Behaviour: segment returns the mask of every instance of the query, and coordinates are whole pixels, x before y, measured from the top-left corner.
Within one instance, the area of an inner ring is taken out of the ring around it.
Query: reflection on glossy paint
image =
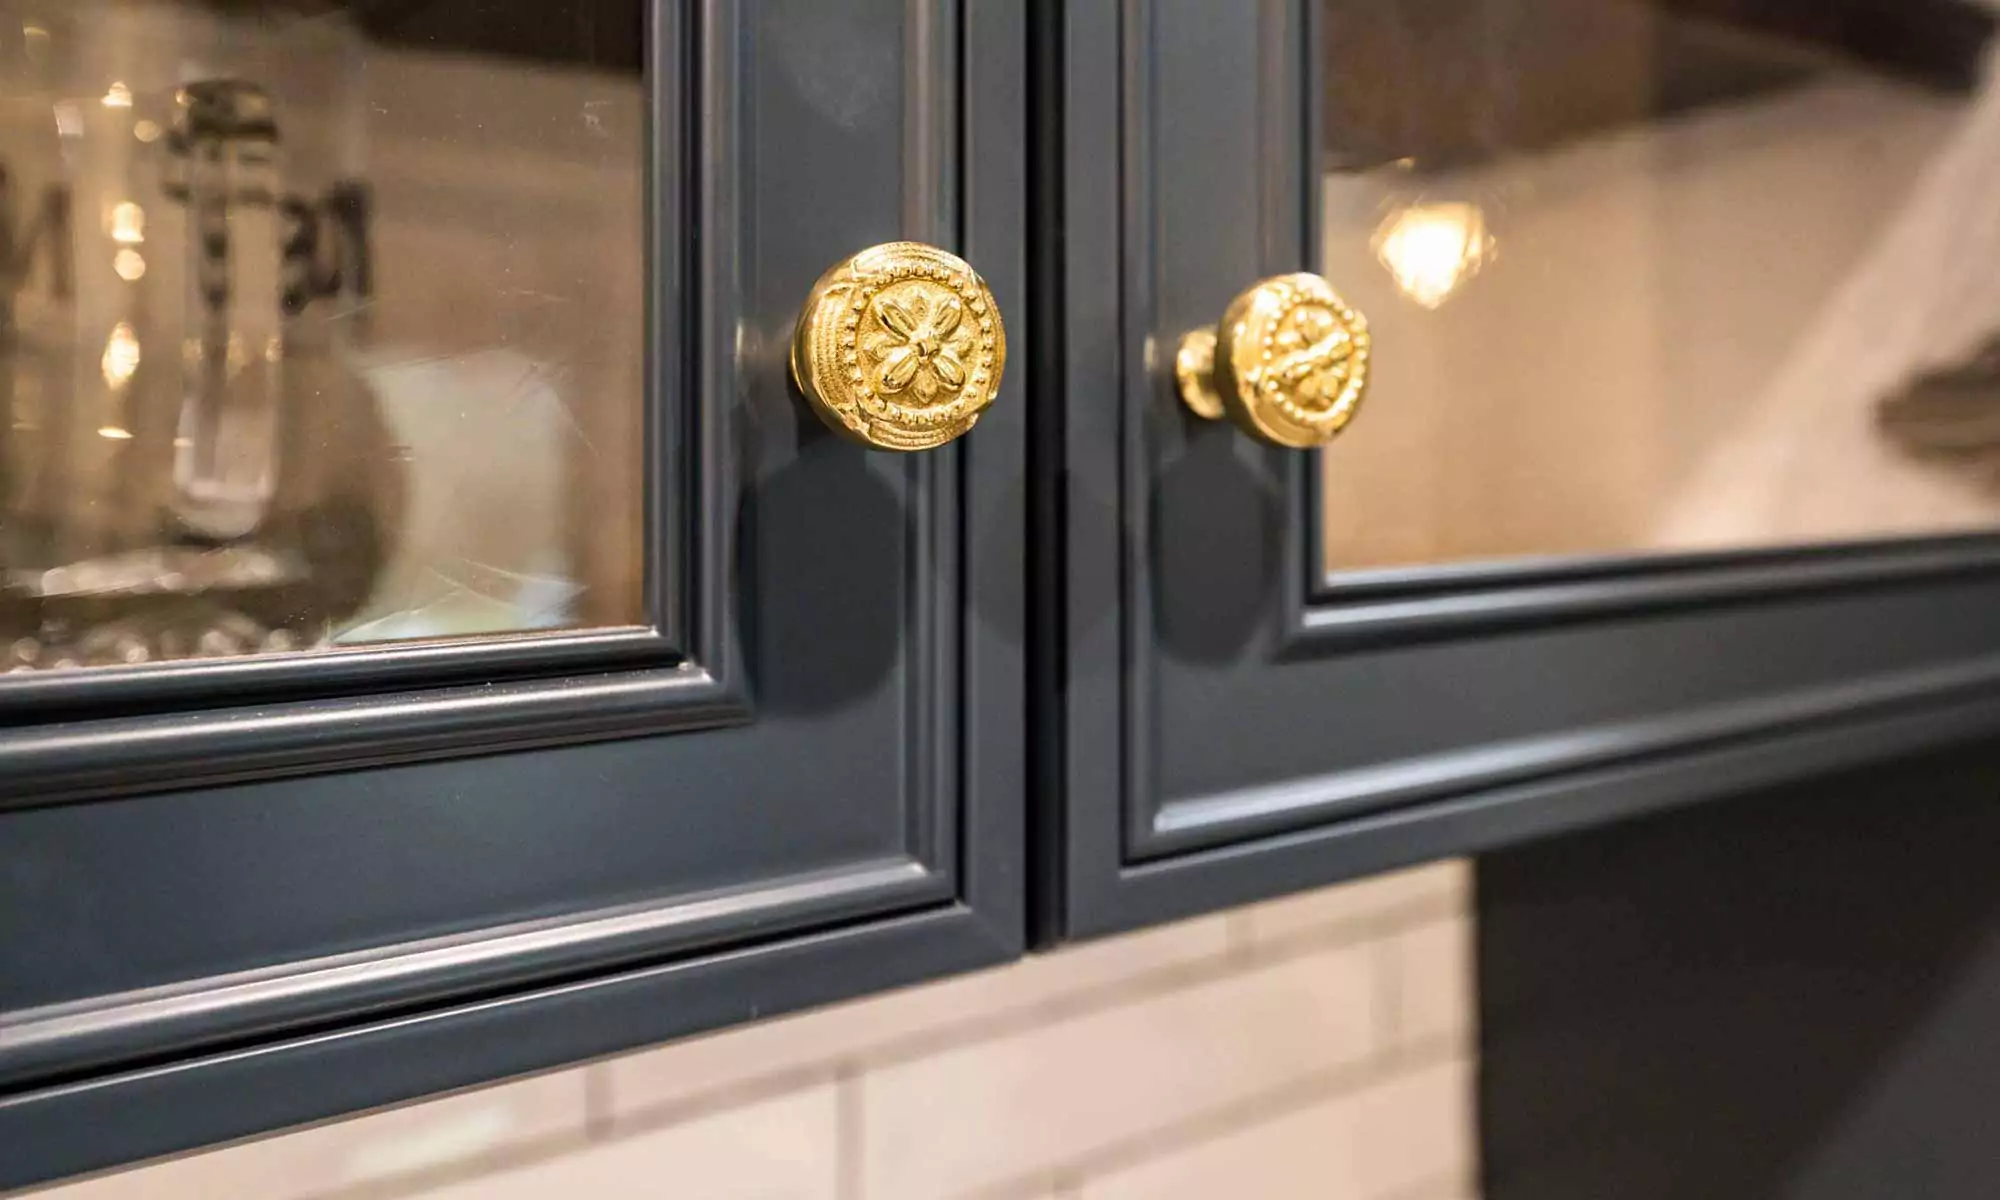
[[[1404,294],[1427,309],[1437,309],[1493,257],[1496,247],[1480,207],[1470,203],[1440,203],[1411,206],[1394,213],[1377,231],[1372,248]]]

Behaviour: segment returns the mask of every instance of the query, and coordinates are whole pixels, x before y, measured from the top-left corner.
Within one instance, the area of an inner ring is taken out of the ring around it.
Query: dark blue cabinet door
[[[645,506],[637,618],[614,612],[583,632],[434,641],[317,653],[0,675],[0,1187],[23,1184],[520,1072],[1012,957],[1022,944],[1023,389],[1013,378],[971,436],[926,454],[877,454],[831,435],[794,394],[786,364],[795,315],[821,271],[865,246],[904,238],[933,242],[974,262],[1009,318],[1024,308],[1024,16],[1009,4],[905,4],[891,0],[459,5],[416,6],[359,5],[368,54],[528,64],[553,77],[609,60],[644,65],[645,97],[625,127],[607,106],[526,112],[529,124],[643,140],[645,217],[622,248],[643,287],[578,323],[622,328],[645,377],[630,398],[634,445],[590,445],[604,460],[643,458],[626,502]],[[438,144],[410,187],[375,189],[376,217],[393,223],[392,200],[452,205],[468,227],[559,182],[515,174],[469,200],[455,171],[479,172],[478,144]],[[388,312],[395,286],[449,298],[450,274],[417,279],[378,241],[377,302]],[[451,98],[467,129],[507,76],[497,69]],[[105,110],[147,101],[137,74],[105,93]]]
[[[1943,536],[1833,535],[1689,552],[1564,554],[1339,572],[1325,567],[1324,499],[1372,420],[1366,409],[1328,456],[1268,447],[1188,413],[1173,387],[1174,347],[1258,279],[1343,258],[1379,273],[1367,243],[1328,245],[1320,207],[1330,178],[1420,149],[1458,166],[1493,137],[1564,137],[1602,95],[1535,107],[1565,71],[1593,62],[1552,3],[1370,4],[1362,0],[1268,0],[1245,5],[1101,0],[1047,16],[1062,51],[1042,58],[1042,97],[1064,113],[1056,181],[1036,192],[1041,219],[1062,219],[1065,248],[1042,262],[1040,295],[1067,305],[1066,341],[1037,403],[1052,416],[1031,450],[1060,469],[1031,470],[1066,539],[1043,565],[1035,597],[1063,642],[1036,693],[1054,707],[1037,775],[1047,860],[1041,929],[1050,937],[1103,933],[1441,855],[1467,853],[1990,731],[2000,714],[2000,556],[1978,520]],[[1927,115],[1964,102],[1964,38],[1903,42],[1881,74],[1840,93],[1858,106],[1911,104]],[[1396,522],[1423,480],[1485,466],[1415,445],[1346,498],[1357,524]],[[1399,340],[1377,322],[1373,405],[1387,415],[1455,354],[1449,337]],[[1818,37],[1821,68],[1696,73],[1726,99],[1741,87],[1787,97],[1843,52],[1846,25],[1801,9],[1778,37]],[[1508,317],[1521,339],[1543,339],[1554,378],[1588,301],[1557,293]],[[1622,445],[1558,436],[1516,450],[1515,477],[1547,480]],[[1465,304],[1547,266],[1501,229],[1498,261],[1466,288]],[[1651,82],[1633,71],[1704,46],[1651,39],[1643,63],[1596,62],[1605,79]],[[1442,402],[1475,403],[1508,380],[1469,361]],[[1961,5],[1913,6],[1916,32],[1963,27]],[[1465,102],[1510,69],[1512,107]],[[1693,341],[1673,348],[1694,368],[1716,347]],[[1598,259],[1600,280],[1628,267],[1612,255]],[[1517,193],[1494,210],[1524,224]],[[1477,455],[1480,437],[1467,433],[1455,453]]]

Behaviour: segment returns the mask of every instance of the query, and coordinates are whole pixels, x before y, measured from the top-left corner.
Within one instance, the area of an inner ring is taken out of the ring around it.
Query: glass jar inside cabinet
[[[397,6],[297,0],[9,0],[0,11],[0,670],[34,671],[640,623],[642,294],[643,96],[635,47],[599,56],[587,38],[543,38],[553,55],[483,44],[464,6]],[[571,32],[589,25],[559,3],[544,20]]]

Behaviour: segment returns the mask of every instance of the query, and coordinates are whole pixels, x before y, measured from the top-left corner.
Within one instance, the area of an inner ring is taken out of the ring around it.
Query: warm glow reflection
[[[103,106],[109,108],[131,108],[133,103],[133,96],[128,86],[122,82],[112,82],[101,101]]]
[[[119,251],[114,258],[113,267],[120,278],[128,282],[134,282],[143,277],[147,269],[147,265],[143,256],[137,251],[127,248]]]
[[[1395,213],[1377,230],[1372,249],[1405,294],[1427,309],[1438,308],[1493,257],[1496,243],[1487,230],[1484,215],[1478,206],[1468,203],[1443,203],[1412,206]]]
[[[124,245],[135,245],[144,242],[145,213],[139,205],[130,201],[119,202],[112,208],[108,223],[110,236],[117,242]]]
[[[157,140],[163,133],[161,126],[154,121],[142,119],[134,123],[133,131],[135,138],[143,143],[151,143]]]
[[[100,437],[110,440],[129,440],[134,436],[130,431],[120,426],[107,425],[100,428],[97,432]]]
[[[121,321],[111,333],[101,359],[102,374],[107,384],[114,390],[122,389],[132,378],[141,360],[140,343],[130,323]]]

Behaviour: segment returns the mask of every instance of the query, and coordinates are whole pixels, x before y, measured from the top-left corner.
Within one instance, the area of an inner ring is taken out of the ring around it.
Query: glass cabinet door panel
[[[1960,0],[1870,6],[1802,0],[1331,0],[1323,7],[1324,272],[1370,322],[1375,347],[1372,392],[1360,417],[1323,455],[1325,554],[1329,571],[1529,557],[1703,550],[1991,530],[2000,512],[2000,85],[1989,70],[1992,14]]]
[[[644,30],[637,0],[455,0],[378,4],[308,0],[0,0],[0,670],[41,670],[646,623],[642,602],[644,367]]]

